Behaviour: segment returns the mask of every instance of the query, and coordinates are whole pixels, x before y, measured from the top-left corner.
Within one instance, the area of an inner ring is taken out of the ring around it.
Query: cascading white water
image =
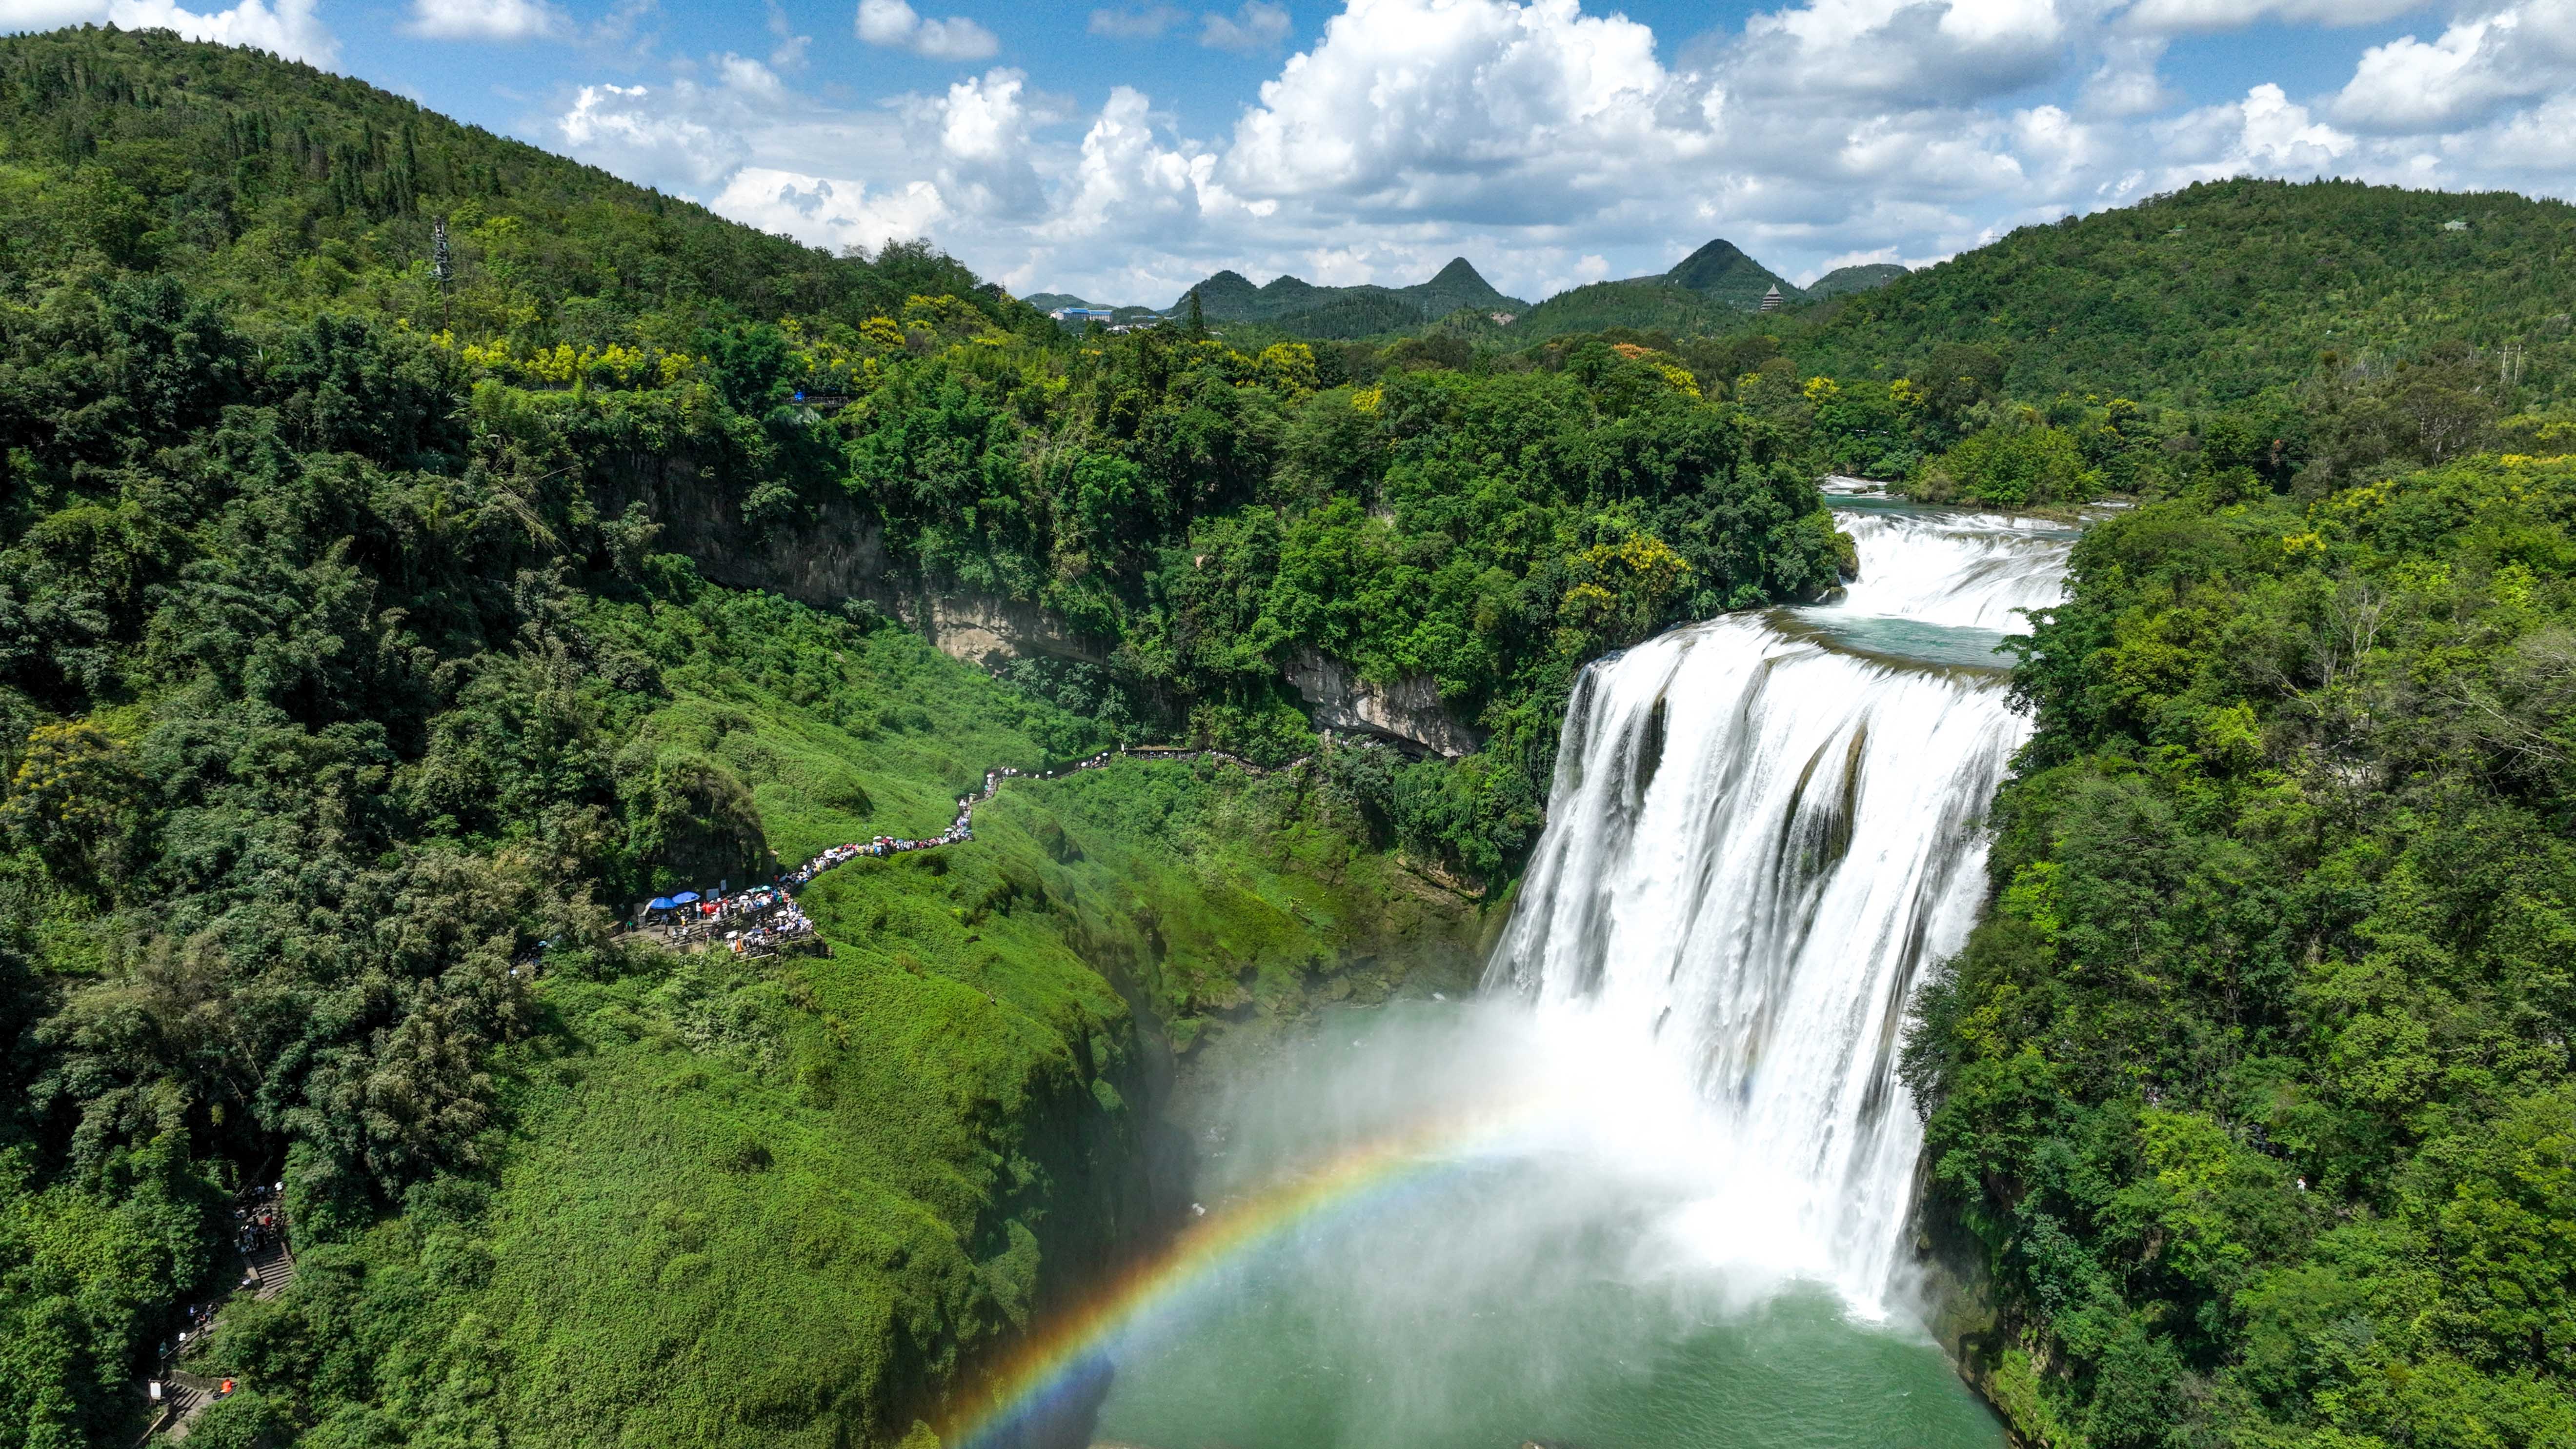
[[[1983,886],[1979,819],[2025,729],[2008,707],[1995,642],[2061,593],[2069,532],[2008,519],[1846,497],[1836,514],[1859,547],[1860,577],[1837,603],[1720,619],[1674,631],[1587,669],[1569,706],[1546,829],[1486,986],[1533,999],[1541,1035],[1578,1043],[1582,1057],[1688,1084],[1690,1130],[1678,1139],[1713,1192],[1682,1212],[1677,1228],[1704,1254],[1833,1283],[1856,1308],[1873,1311],[1890,1285],[1920,1137],[1895,1069],[1908,1000],[1921,968],[1962,943]]]
[[[1403,1164],[1336,1209],[1304,1218],[1212,1277],[1190,1307],[1139,1324],[1113,1348],[1114,1383],[1089,1442],[1244,1444],[1252,1449],[1459,1449],[1538,1440],[1626,1449],[1690,1442],[1768,1449],[2002,1449],[2003,1433],[1918,1330],[1886,1313],[1919,1137],[1894,1069],[1909,993],[1920,968],[1961,941],[1980,895],[1979,816],[2024,730],[2007,706],[1995,645],[2021,608],[2056,598],[2069,534],[2004,520],[1846,496],[1835,503],[1861,554],[1862,577],[1838,603],[1724,618],[1671,633],[1586,670],[1569,708],[1548,823],[1480,1000],[1325,1010],[1315,1032],[1268,1044],[1253,1036],[1190,1114],[1204,1206],[1220,1216],[1311,1173],[1342,1182],[1354,1161]]]

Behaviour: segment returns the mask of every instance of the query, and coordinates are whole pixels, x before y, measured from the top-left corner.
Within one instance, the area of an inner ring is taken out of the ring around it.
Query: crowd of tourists
[[[704,897],[686,891],[674,898],[657,898],[646,907],[643,924],[661,934],[666,944],[677,947],[703,942],[717,943],[737,955],[768,955],[786,943],[811,937],[812,924],[787,893],[784,882],[729,894],[714,894]]]
[[[254,1258],[270,1246],[281,1241],[281,1210],[273,1190],[266,1195],[254,1198],[248,1205],[236,1208],[237,1245],[246,1258]]]
[[[882,858],[972,841],[974,806],[994,798],[1003,780],[1013,778],[1053,779],[1072,773],[1102,768],[1131,751],[1108,749],[1057,770],[1033,773],[1006,766],[987,769],[982,791],[959,798],[953,823],[939,835],[920,839],[880,835],[869,840],[831,846],[795,870],[780,874],[772,884],[728,893],[724,882],[708,895],[690,891],[652,899],[639,911],[635,924],[674,947],[715,943],[738,955],[768,955],[788,943],[811,938],[813,927],[791,895],[830,869],[859,857]],[[1222,751],[1141,748],[1131,752],[1138,757],[1187,762],[1207,755],[1257,773],[1269,773],[1265,768]]]

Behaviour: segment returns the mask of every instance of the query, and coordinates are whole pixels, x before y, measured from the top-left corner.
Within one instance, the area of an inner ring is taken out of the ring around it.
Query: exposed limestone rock
[[[989,666],[998,659],[1037,654],[1095,663],[1105,663],[1108,653],[1101,642],[1069,630],[1061,621],[1035,605],[977,597],[931,598],[922,625],[935,646],[953,658]],[[908,609],[905,615],[910,619],[918,610]]]
[[[1475,751],[1482,741],[1475,731],[1454,719],[1442,704],[1435,682],[1427,674],[1411,674],[1383,687],[1364,680],[1346,666],[1310,649],[1302,651],[1287,667],[1286,676],[1310,708],[1317,724],[1326,728],[1364,732],[1415,744],[1451,758]]]

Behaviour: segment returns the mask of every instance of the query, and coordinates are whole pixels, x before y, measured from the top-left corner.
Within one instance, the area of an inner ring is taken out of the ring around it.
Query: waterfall
[[[2026,728],[2008,708],[1998,639],[2022,625],[2013,612],[2059,598],[2070,532],[2014,520],[1847,496],[1836,500],[1838,522],[1859,545],[1860,577],[1836,603],[1725,617],[1674,631],[1587,668],[1568,706],[1546,828],[1485,984],[1534,1003],[1537,1029],[1626,1075],[1646,1061],[1689,1098],[1690,1129],[1674,1147],[1713,1188],[1683,1225],[1710,1253],[1833,1284],[1855,1307],[1874,1312],[1892,1283],[1920,1133],[1895,1069],[1909,998],[1923,968],[1961,945],[1983,892],[1981,816]]]

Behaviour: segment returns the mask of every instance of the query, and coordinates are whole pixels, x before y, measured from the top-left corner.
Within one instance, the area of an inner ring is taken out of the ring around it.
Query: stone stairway
[[[222,1380],[179,1370],[171,1372],[164,1381],[161,1409],[146,1434],[147,1441],[157,1434],[164,1443],[175,1444],[187,1439],[197,1414],[218,1398]],[[295,1277],[295,1260],[282,1242],[272,1242],[254,1254],[245,1255],[247,1285],[255,1299],[271,1299],[282,1293]]]
[[[194,1417],[217,1398],[220,1381],[186,1373],[175,1373],[166,1381],[163,1413],[157,1422],[156,1432],[168,1443],[183,1442],[191,1431]]]
[[[281,1242],[272,1242],[248,1259],[251,1273],[257,1279],[254,1298],[264,1300],[275,1298],[295,1277],[295,1263],[292,1255]]]

